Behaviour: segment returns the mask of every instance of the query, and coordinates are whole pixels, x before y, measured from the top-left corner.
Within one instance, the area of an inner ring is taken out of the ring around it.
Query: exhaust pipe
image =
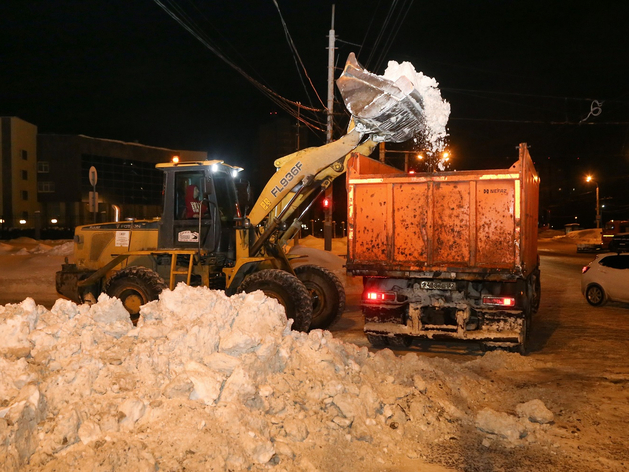
[[[120,221],[121,211],[120,207],[117,205],[111,204],[113,205],[111,205],[114,212],[114,222],[118,222]]]

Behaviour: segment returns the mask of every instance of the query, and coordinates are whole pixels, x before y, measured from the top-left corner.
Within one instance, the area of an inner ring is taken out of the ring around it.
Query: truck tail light
[[[584,266],[582,269],[582,274],[585,274],[590,268],[589,264],[588,266]]]
[[[391,301],[395,301],[396,297],[394,292],[385,292],[371,291],[365,293],[365,300],[370,302]]]
[[[515,306],[515,298],[511,297],[482,296],[482,301],[483,305],[498,306],[511,307]]]

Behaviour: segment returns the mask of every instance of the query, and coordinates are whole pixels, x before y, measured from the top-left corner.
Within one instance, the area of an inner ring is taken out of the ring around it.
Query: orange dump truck
[[[481,342],[483,347],[517,348],[524,353],[533,315],[538,309],[540,298],[540,277],[537,241],[539,179],[525,143],[519,146],[519,159],[509,169],[408,174],[357,153],[351,157],[347,174],[348,196],[348,273],[363,277],[362,309],[365,317],[365,332],[373,345],[408,345],[416,338],[469,340]]]

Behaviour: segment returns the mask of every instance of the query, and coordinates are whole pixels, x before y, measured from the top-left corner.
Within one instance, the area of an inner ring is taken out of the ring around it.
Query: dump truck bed
[[[419,277],[497,280],[508,280],[525,277],[538,266],[537,245],[538,198],[539,179],[525,144],[520,146],[519,160],[507,169],[406,174],[395,168],[358,154],[351,157],[347,174],[348,200],[348,253],[347,270],[354,275],[393,277]]]

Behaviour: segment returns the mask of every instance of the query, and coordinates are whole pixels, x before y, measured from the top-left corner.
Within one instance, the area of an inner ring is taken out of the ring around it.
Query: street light
[[[600,206],[599,203],[599,186],[597,180],[596,182],[590,174],[586,178],[586,182],[592,182],[596,184],[596,227],[599,228],[601,227]]]

